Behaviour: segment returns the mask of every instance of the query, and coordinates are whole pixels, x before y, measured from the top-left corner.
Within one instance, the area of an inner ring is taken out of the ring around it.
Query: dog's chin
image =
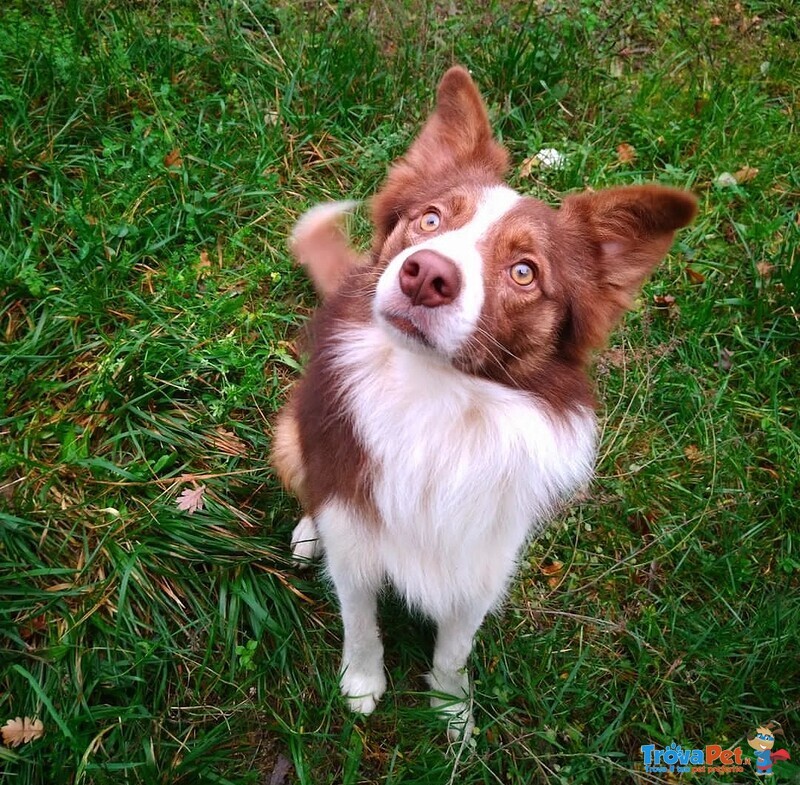
[[[424,326],[418,324],[411,316],[395,311],[379,311],[379,321],[390,339],[403,348],[431,357],[435,357],[445,362],[449,362],[449,357],[433,340]]]
[[[408,316],[401,313],[388,311],[380,312],[381,320],[387,328],[387,332],[394,338],[398,338],[404,344],[418,345],[422,348],[431,349],[435,348],[433,343],[425,332]]]

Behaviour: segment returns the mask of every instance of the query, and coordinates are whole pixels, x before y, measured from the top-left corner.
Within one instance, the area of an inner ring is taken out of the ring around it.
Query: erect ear
[[[691,222],[697,211],[697,200],[690,192],[654,185],[616,188],[570,196],[565,199],[558,214],[559,225],[563,233],[564,247],[568,248],[571,256],[573,297],[567,339],[581,354],[604,345],[611,331],[646,280],[671,247],[675,231]]]
[[[440,168],[468,164],[483,166],[498,176],[503,174],[508,164],[506,151],[494,141],[486,107],[476,86],[467,70],[456,65],[447,71],[439,84],[435,109],[402,161],[418,172],[430,173],[432,168]]]
[[[478,90],[467,70],[456,65],[447,71],[439,84],[435,109],[405,155],[393,164],[385,184],[372,201],[373,218],[381,239],[390,233],[400,215],[418,192],[420,179],[430,181],[440,177],[449,171],[478,170],[494,180],[500,179],[508,167],[508,156],[506,150],[494,140],[486,108]]]

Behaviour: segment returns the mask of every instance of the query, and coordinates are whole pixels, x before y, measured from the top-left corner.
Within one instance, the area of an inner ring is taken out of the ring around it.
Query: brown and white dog
[[[568,196],[556,210],[503,184],[508,154],[493,138],[485,106],[468,72],[455,66],[441,80],[435,110],[405,156],[394,164],[371,205],[376,234],[371,253],[363,259],[350,248],[339,221],[352,202],[318,206],[302,217],[293,234],[293,253],[307,268],[325,300],[312,323],[313,349],[307,369],[278,418],[272,459],[284,485],[297,495],[305,512],[291,539],[296,559],[309,559],[322,552],[340,603],[345,631],[340,687],[353,711],[371,713],[387,686],[376,614],[377,596],[387,581],[411,605],[437,622],[437,637],[429,681],[436,706],[449,715],[451,736],[470,731],[473,724],[466,667],[475,634],[487,613],[500,603],[527,538],[543,527],[555,508],[591,479],[595,457],[596,423],[588,365],[649,274],[669,250],[676,230],[693,220],[697,200],[687,192],[649,184]]]

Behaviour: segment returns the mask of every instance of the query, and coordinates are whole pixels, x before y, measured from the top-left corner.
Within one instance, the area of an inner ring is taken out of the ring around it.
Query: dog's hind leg
[[[294,410],[293,400],[291,398],[278,416],[275,426],[272,448],[271,460],[284,486],[296,495],[301,505],[306,509],[306,472],[300,445],[299,430]],[[294,529],[291,538],[291,546],[294,563],[298,566],[308,566],[310,561],[321,555],[322,549],[317,530],[313,518],[309,515],[304,515]]]
[[[317,529],[313,519],[310,515],[304,515],[293,530],[291,538],[291,547],[294,564],[300,567],[309,566],[310,562],[322,555],[322,547]]]

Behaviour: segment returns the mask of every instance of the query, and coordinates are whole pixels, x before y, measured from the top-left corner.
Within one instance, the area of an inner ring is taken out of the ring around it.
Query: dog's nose
[[[433,250],[421,250],[414,253],[404,261],[399,274],[400,289],[411,301],[413,305],[421,305],[432,308],[452,303],[460,292],[461,282],[460,272],[451,260]]]

